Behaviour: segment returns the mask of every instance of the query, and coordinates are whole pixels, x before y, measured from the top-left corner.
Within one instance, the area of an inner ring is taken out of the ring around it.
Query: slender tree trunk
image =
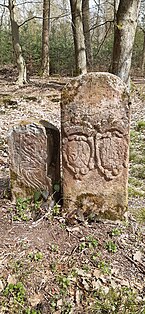
[[[145,73],[145,30],[143,30],[144,38],[143,44],[142,55],[142,62],[141,67],[143,77]]]
[[[43,0],[43,21],[42,38],[42,66],[41,64],[42,72],[43,76],[49,76],[49,42],[50,24],[50,0]]]
[[[22,50],[19,39],[19,27],[15,19],[15,15],[14,10],[15,9],[14,0],[9,0],[9,4],[8,6],[10,14],[10,18],[12,34],[12,40],[14,52],[16,60],[18,71],[18,79],[17,81],[18,85],[22,85],[27,82],[26,75],[26,68],[25,61],[22,54]]]
[[[71,9],[72,21],[72,26],[74,42],[75,53],[76,69],[76,75],[83,74],[87,73],[86,58],[85,41],[84,36],[82,18],[82,0],[70,0]]]
[[[113,56],[112,67],[112,73],[116,74],[118,76],[129,86],[129,79],[131,63],[132,53],[134,41],[135,34],[137,25],[137,21],[140,4],[141,0],[120,0],[119,6],[117,12],[116,18],[116,22],[114,36]]]
[[[117,22],[117,13],[119,5],[120,0],[114,0],[114,33],[116,28]]]
[[[85,40],[86,54],[87,67],[90,72],[92,69],[92,52],[91,45],[90,28],[90,17],[89,4],[89,0],[82,0],[82,15],[83,27]]]

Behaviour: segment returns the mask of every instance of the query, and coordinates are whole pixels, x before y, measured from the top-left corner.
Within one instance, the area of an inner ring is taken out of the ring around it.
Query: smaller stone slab
[[[122,218],[128,204],[127,193],[128,171],[129,141],[130,115],[129,97],[125,85],[120,78],[108,73],[90,73],[71,80],[62,91],[61,114],[62,119],[61,123],[62,127],[62,154],[63,176],[63,191],[64,209],[69,213],[73,210],[80,209],[85,216],[91,214],[101,217],[112,219]]]
[[[10,132],[8,138],[9,155],[10,171],[10,177],[12,198],[15,200],[19,197],[23,198],[33,196],[35,191],[39,191],[46,192],[46,194],[50,195],[54,192],[53,187],[56,182],[60,182],[60,139],[59,130],[54,126],[50,123],[43,120],[39,122],[22,122],[18,125],[14,126]]]

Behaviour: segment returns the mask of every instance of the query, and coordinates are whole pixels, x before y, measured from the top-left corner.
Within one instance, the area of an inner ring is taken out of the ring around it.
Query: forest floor
[[[132,84],[132,104],[130,158],[129,185],[129,208],[122,221],[116,221],[100,220],[94,221],[90,219],[80,222],[76,220],[75,224],[67,221],[61,214],[61,208],[56,205],[47,213],[43,205],[43,201],[36,201],[19,199],[16,204],[5,198],[5,188],[2,183],[8,180],[9,174],[7,139],[10,128],[22,120],[36,120],[45,119],[60,128],[60,92],[67,80],[66,78],[55,77],[44,80],[34,76],[28,85],[20,88],[13,84],[13,72],[2,68],[0,72],[0,185],[1,189],[0,212],[0,314],[47,314],[51,313],[60,314],[86,314],[96,313],[145,314],[145,81],[137,79]]]

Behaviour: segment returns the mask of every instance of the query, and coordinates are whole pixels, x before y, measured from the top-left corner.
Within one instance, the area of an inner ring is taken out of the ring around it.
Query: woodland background
[[[121,22],[116,21],[119,0],[112,0],[108,1],[102,0],[77,0],[70,0],[61,0],[27,1],[19,0],[15,1],[11,0],[0,0],[0,65],[3,66],[12,64],[16,64],[16,56],[14,44],[15,38],[22,49],[21,53],[25,61],[27,69],[28,75],[36,74],[41,75],[58,74],[64,76],[72,76],[76,74],[80,74],[81,70],[77,73],[75,55],[76,51],[73,39],[73,35],[80,43],[82,39],[78,33],[81,33],[81,23],[83,23],[83,35],[85,39],[85,47],[87,55],[87,66],[88,70],[99,71],[111,71],[113,51],[113,46],[115,27],[121,30],[122,26]],[[145,53],[145,1],[129,1],[120,1],[125,8],[128,8],[128,4],[140,6],[137,29],[133,47],[132,64],[132,73],[140,76],[144,75]],[[17,27],[13,30],[12,20],[13,19]],[[76,15],[76,25],[74,15]],[[129,45],[128,41],[125,45]],[[74,28],[76,32],[74,35]]]

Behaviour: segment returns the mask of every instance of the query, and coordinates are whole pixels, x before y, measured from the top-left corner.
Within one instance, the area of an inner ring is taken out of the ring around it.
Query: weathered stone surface
[[[18,197],[25,197],[32,196],[36,190],[46,192],[51,195],[54,191],[53,190],[54,183],[60,181],[60,157],[59,159],[60,141],[59,132],[57,128],[51,124],[46,121],[40,121],[40,123],[21,122],[20,125],[14,126],[10,133],[8,138],[9,154],[10,168],[11,190],[13,199],[16,199]]]
[[[9,198],[11,194],[10,193],[10,181],[8,176],[3,176],[5,177],[0,177],[0,199],[3,198]]]
[[[130,126],[130,117],[129,98],[124,83],[117,77],[108,73],[89,73],[71,81],[65,88],[62,93],[62,103],[61,107],[62,123],[62,151],[63,173],[63,188],[64,208],[69,212],[77,208],[82,210],[85,215],[95,214],[101,217],[116,219],[122,217],[127,207],[127,192],[128,170],[129,124]]]

